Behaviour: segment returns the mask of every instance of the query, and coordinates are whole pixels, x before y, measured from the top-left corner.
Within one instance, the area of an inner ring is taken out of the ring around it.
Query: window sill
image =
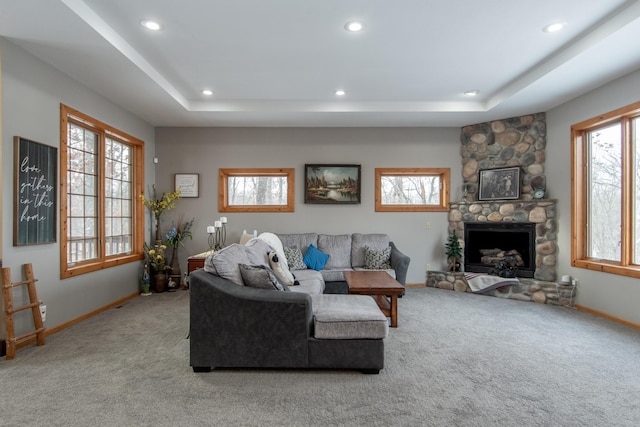
[[[572,265],[573,267],[582,268],[590,270],[619,275],[636,278],[640,278],[640,266],[623,266],[613,262],[589,260],[573,260]]]

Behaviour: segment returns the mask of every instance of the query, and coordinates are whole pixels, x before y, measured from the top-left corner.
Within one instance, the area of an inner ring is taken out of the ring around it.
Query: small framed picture
[[[480,186],[478,200],[518,199],[520,195],[520,167],[515,167],[501,168],[481,170],[479,173],[479,182]]]
[[[199,198],[199,174],[185,173],[177,173],[174,175],[175,179],[175,186],[174,191],[180,191],[180,198]]]

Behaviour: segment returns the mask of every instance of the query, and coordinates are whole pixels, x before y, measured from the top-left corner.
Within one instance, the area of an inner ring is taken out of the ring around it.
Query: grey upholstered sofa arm
[[[204,370],[213,367],[306,367],[308,363],[308,354],[307,341],[311,334],[312,322],[312,306],[310,294],[259,289],[234,284],[227,280],[199,269],[190,274],[190,361],[192,367]]]
[[[399,251],[393,242],[390,242],[391,250],[391,254],[390,258],[391,268],[395,270],[396,278],[397,281],[404,286],[406,286],[406,278],[409,265],[410,261],[410,257],[406,255]]]

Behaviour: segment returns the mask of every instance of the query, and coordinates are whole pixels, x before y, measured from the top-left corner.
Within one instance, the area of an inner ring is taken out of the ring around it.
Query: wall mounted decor
[[[305,164],[305,183],[304,187],[306,204],[359,204],[361,201],[361,165],[349,165],[339,164],[335,165],[317,164]]]
[[[14,139],[14,229],[13,246],[53,243],[56,243],[57,193],[57,148],[46,145],[17,136]]]
[[[479,175],[479,200],[490,200],[513,199],[518,199],[520,195],[520,166],[514,167],[480,170]]]
[[[174,191],[180,191],[180,198],[199,198],[199,174],[187,173],[176,173],[174,176],[175,184]]]

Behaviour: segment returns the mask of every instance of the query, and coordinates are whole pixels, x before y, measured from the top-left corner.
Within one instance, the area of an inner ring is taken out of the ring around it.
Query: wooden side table
[[[188,257],[188,275],[193,271],[204,267],[204,264],[207,257],[215,252],[214,250],[210,250]]]

